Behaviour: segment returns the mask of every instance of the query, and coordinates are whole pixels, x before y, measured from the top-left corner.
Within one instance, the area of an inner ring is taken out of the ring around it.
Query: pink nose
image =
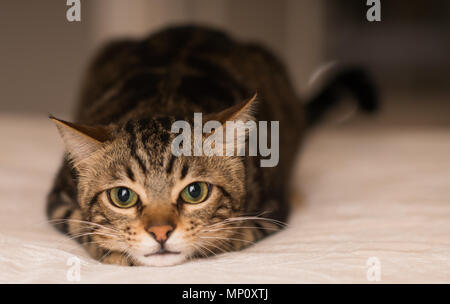
[[[147,231],[155,238],[155,240],[161,243],[165,242],[167,240],[174,229],[174,227],[170,225],[163,225],[161,226],[152,226],[148,228],[147,227]]]

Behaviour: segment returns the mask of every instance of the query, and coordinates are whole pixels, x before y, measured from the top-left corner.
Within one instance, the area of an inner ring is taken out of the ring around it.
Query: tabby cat
[[[169,27],[142,40],[126,40],[110,43],[97,56],[88,70],[74,123],[50,117],[55,123],[65,144],[67,152],[48,198],[47,213],[51,223],[60,230],[80,242],[92,256],[102,262],[124,265],[148,265],[161,266],[178,264],[192,258],[209,256],[242,248],[280,229],[290,213],[287,194],[294,160],[305,132],[321,118],[327,109],[337,101],[342,91],[347,90],[354,93],[361,109],[369,111],[375,109],[375,94],[368,77],[359,69],[342,70],[308,103],[301,103],[281,62],[265,48],[256,44],[238,42],[218,30],[197,26]],[[178,120],[192,121],[194,112],[203,113],[204,120],[231,121],[279,121],[280,162],[276,167],[260,167],[260,156],[175,156],[171,151],[171,142],[177,134],[171,133],[171,125]]]

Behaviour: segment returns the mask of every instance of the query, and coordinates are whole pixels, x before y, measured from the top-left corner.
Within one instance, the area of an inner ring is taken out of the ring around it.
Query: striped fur
[[[189,258],[200,257],[243,248],[281,228],[289,213],[286,195],[295,156],[306,128],[305,110],[296,95],[283,66],[269,51],[259,45],[237,42],[220,31],[194,26],[186,26],[166,29],[143,40],[126,40],[111,43],[98,54],[88,71],[75,119],[80,130],[103,130],[102,140],[92,136],[102,147],[86,157],[77,156],[77,151],[70,151],[64,160],[48,198],[47,215],[57,228],[82,243],[93,257],[103,262],[127,265],[168,265],[181,262]],[[258,92],[256,120],[280,121],[280,162],[275,168],[260,168],[259,157],[174,157],[170,151],[170,144],[175,135],[169,131],[173,122],[180,119],[191,121],[195,111],[214,118],[251,97],[254,92]],[[148,260],[142,257],[153,244],[151,238],[145,230],[146,223],[169,218],[176,223],[176,228],[167,243],[173,241],[173,250],[182,252],[183,257],[177,260],[171,259]],[[177,203],[177,195],[189,182],[206,181],[213,185],[210,199],[200,205],[188,206]],[[107,201],[105,190],[118,185],[129,187],[139,194],[141,201],[133,210],[118,210]]]

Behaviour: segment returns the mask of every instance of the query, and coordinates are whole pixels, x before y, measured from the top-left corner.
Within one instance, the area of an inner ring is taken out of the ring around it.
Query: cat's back
[[[257,91],[260,98],[259,111],[259,118],[270,120],[288,119],[292,121],[299,120],[299,103],[283,66],[275,56],[259,45],[237,42],[222,31],[200,26],[179,26],[165,29],[142,40],[125,40],[113,42],[104,48],[94,60],[87,74],[77,114],[77,120],[86,123],[107,123],[148,111],[148,115],[157,116],[161,115],[182,116],[191,115],[196,111],[207,113],[220,111],[244,100]]]

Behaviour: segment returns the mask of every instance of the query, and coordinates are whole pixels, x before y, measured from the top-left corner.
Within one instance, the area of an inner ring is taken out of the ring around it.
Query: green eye
[[[197,204],[202,202],[207,198],[209,190],[208,184],[203,182],[196,182],[190,184],[186,187],[183,190],[180,195],[181,198],[184,202],[192,204]]]
[[[133,206],[137,203],[138,199],[138,195],[132,190],[128,188],[124,187],[118,187],[112,189],[107,192],[110,200],[113,204],[120,208],[128,208]]]

